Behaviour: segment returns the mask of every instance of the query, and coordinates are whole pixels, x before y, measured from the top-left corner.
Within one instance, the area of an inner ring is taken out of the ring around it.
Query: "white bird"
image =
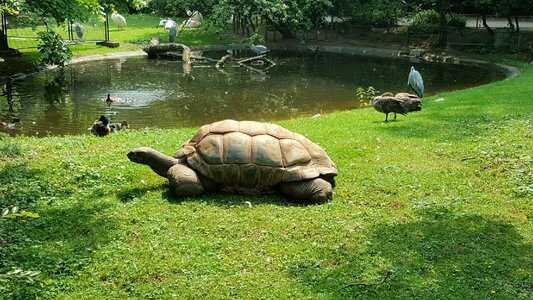
[[[268,52],[269,51],[267,47],[263,45],[256,45],[252,44],[251,43],[250,48],[256,55],[260,55]]]
[[[126,19],[121,15],[117,13],[112,13],[111,18],[114,23],[117,24],[118,28],[121,29],[127,26]]]
[[[170,19],[160,19],[159,26],[164,27],[166,24]]]
[[[424,83],[421,74],[413,67],[412,66],[408,77],[408,84],[413,90],[417,95],[417,96],[421,98],[423,97],[424,89]]]
[[[170,29],[174,27],[177,27],[177,25],[175,21],[171,19],[167,19],[163,26],[164,26],[165,29]]]

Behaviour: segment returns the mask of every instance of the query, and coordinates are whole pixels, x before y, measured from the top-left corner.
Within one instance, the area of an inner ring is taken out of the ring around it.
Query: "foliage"
[[[72,54],[71,50],[65,45],[64,41],[61,36],[52,30],[49,29],[45,31],[37,32],[40,39],[40,43],[38,49],[40,53],[39,62],[40,63],[63,66],[71,60]]]
[[[366,88],[366,89],[362,87],[357,87],[356,92],[356,98],[357,100],[366,104],[372,104],[373,100],[373,99],[376,95],[376,91],[374,87],[370,86]]]
[[[399,17],[401,17],[405,12],[404,8],[401,2],[392,0],[388,0],[366,1],[360,0],[358,1],[354,1],[351,5],[351,11],[352,23],[358,26],[366,27],[373,26],[378,26],[390,28],[396,26]]]
[[[294,1],[276,0],[272,1],[254,0],[241,1],[237,2],[230,0],[222,0],[217,3],[213,9],[215,18],[217,18],[220,23],[228,21],[229,12],[233,12],[242,22],[251,26],[257,31],[256,25],[253,20],[259,18],[267,22],[283,35],[286,38],[294,38],[297,32],[306,31],[323,22],[324,18],[332,7],[331,1],[327,0],[302,0]]]
[[[466,28],[466,17],[463,15],[462,14],[450,13],[447,17],[447,26],[451,27],[455,29],[462,29]]]
[[[413,17],[412,24],[409,25],[409,29],[415,32],[430,34],[437,33],[439,30],[439,14],[434,10],[426,10],[417,13]]]
[[[418,12],[413,17],[413,21],[409,26],[409,30],[413,32],[425,34],[435,34],[440,32],[440,17],[438,12],[432,9]],[[466,26],[466,18],[463,14],[450,13],[446,15],[446,22],[445,26],[452,29],[464,29]]]
[[[156,14],[163,17],[182,17],[186,18],[187,16],[186,12],[189,10],[192,11],[199,11],[203,15],[210,15],[213,7],[217,1],[213,0],[152,0],[145,9]]]
[[[14,206],[11,209],[7,208],[3,210],[1,217],[0,215],[0,220],[3,219],[13,219],[19,217],[23,217],[38,218],[39,216],[38,214],[24,211],[18,212],[18,207]]]
[[[25,280],[29,282],[35,281],[36,279],[35,277],[41,272],[37,271],[25,271],[20,269],[17,269],[10,271],[5,274],[0,274],[0,281],[3,279],[14,279]]]
[[[245,44],[264,44],[265,42],[265,38],[263,35],[256,33],[255,33],[250,36],[250,37],[243,39],[242,43]]]
[[[41,20],[45,18],[54,18],[58,23],[62,23],[70,19],[80,19],[84,16],[88,16],[87,3],[80,3],[80,1],[62,0],[25,0],[26,11],[32,13],[33,19],[37,20]],[[93,0],[93,4],[97,4],[96,0]]]
[[[0,15],[6,14],[10,14],[13,15],[17,14],[20,9],[20,1],[18,0],[4,0],[0,1]]]

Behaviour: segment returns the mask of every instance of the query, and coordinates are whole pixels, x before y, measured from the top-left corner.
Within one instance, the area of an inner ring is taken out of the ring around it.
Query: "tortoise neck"
[[[162,177],[167,177],[167,173],[170,168],[175,165],[180,163],[180,160],[174,158],[166,155],[160,152],[154,151],[152,154],[154,159],[151,160],[148,164],[152,170]]]

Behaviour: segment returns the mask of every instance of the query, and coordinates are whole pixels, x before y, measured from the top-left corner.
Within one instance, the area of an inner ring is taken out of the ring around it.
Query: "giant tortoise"
[[[334,178],[337,174],[336,166],[323,149],[302,135],[274,124],[251,121],[224,120],[203,126],[172,158],[149,147],[141,147],[128,153],[128,158],[133,162],[147,165],[159,175],[167,178],[174,193],[178,196],[194,196],[216,190],[246,194],[257,194],[270,193],[278,191],[292,200],[310,203],[319,203],[331,199],[334,185]]]

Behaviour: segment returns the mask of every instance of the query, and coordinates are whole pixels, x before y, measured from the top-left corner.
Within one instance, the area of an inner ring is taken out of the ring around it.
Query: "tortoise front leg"
[[[320,203],[325,202],[331,199],[333,194],[333,189],[330,183],[320,178],[315,179],[302,181],[282,183],[281,188],[282,193],[294,200],[310,203]]]
[[[169,169],[167,173],[167,177],[169,181],[171,187],[177,196],[181,197],[186,196],[195,196],[202,195],[205,191],[203,186],[197,173],[192,169],[185,165],[180,164],[176,164]]]

